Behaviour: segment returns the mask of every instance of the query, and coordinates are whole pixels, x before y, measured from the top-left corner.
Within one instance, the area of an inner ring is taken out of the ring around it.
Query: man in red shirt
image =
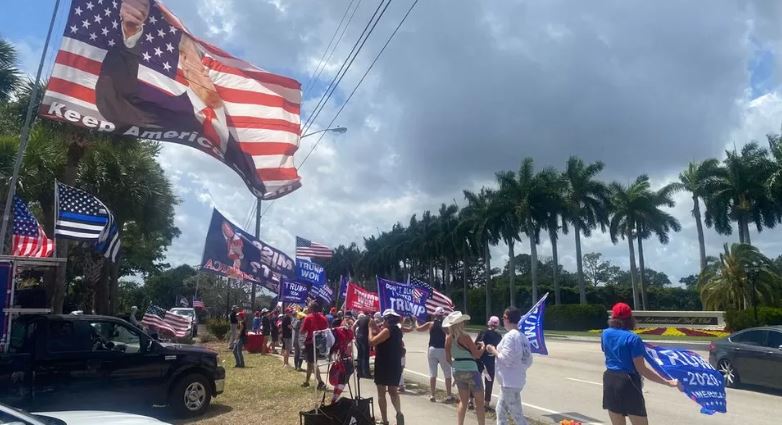
[[[319,391],[327,389],[320,375],[319,369],[315,368],[315,363],[316,359],[314,351],[314,340],[313,335],[315,331],[321,331],[329,328],[327,318],[322,314],[322,307],[318,303],[313,301],[308,308],[308,314],[303,320],[301,327],[301,332],[305,334],[305,340],[304,345],[307,364],[306,380],[301,387],[308,387],[311,375],[315,371]]]

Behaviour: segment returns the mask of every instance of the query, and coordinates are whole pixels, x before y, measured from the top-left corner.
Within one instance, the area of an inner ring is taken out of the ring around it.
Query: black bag
[[[355,399],[345,398],[341,398],[335,403],[328,405],[323,405],[310,411],[300,412],[300,425],[374,425],[374,407],[372,398],[359,398]]]

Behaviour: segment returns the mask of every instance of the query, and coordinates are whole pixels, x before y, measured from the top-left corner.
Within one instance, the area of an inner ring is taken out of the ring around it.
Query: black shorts
[[[645,417],[647,416],[644,397],[642,391],[642,383],[640,375],[625,372],[606,370],[603,376],[603,409],[626,416],[630,415],[634,416]]]
[[[314,361],[314,347],[312,343],[305,343],[304,345],[304,349],[305,359],[307,363],[313,363]]]

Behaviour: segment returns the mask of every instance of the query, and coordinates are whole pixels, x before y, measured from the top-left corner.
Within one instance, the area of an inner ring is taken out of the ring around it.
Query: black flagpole
[[[9,221],[22,161],[24,156],[29,139],[29,134],[33,119],[33,111],[37,102],[39,91],[39,83],[55,20],[59,6],[60,0],[56,0],[37,71],[36,77],[28,106],[24,124],[21,130],[19,149],[15,159],[13,174],[9,186],[5,207],[3,211],[2,225],[0,227],[0,253],[5,253],[6,245],[6,239]]]

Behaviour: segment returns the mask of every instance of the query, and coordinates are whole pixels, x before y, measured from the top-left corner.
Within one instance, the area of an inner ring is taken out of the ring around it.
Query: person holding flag
[[[506,425],[512,423],[516,425],[526,425],[527,422],[523,414],[520,394],[526,382],[526,370],[532,365],[532,354],[529,341],[524,333],[519,331],[519,324],[522,314],[516,307],[508,307],[503,314],[503,323],[507,332],[496,347],[488,344],[485,350],[495,357],[496,369],[496,374],[501,382],[501,393],[496,407],[497,417],[497,425]]]
[[[641,338],[636,334],[632,332],[636,323],[632,313],[632,309],[626,303],[618,303],[613,306],[607,329],[603,330],[601,338],[601,346],[605,356],[606,371],[603,376],[603,408],[608,411],[612,425],[625,425],[628,416],[632,425],[648,425],[641,376],[657,383],[675,388],[679,386],[678,381],[663,378],[647,366],[644,359],[645,347]]]
[[[419,326],[414,329],[419,332],[429,332],[429,338],[427,356],[429,369],[430,385],[430,394],[429,401],[435,402],[436,385],[438,374],[438,364],[443,373],[445,381],[446,398],[444,403],[450,403],[456,401],[451,391],[452,385],[452,375],[451,366],[447,360],[445,354],[445,346],[446,334],[442,326],[444,318],[446,314],[443,307],[436,307],[432,320]]]

